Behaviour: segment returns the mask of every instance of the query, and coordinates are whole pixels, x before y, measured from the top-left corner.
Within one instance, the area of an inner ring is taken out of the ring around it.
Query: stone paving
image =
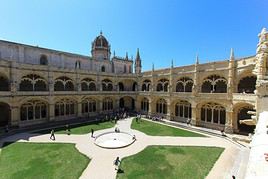
[[[137,153],[141,151],[149,145],[161,145],[184,146],[212,146],[225,148],[225,150],[217,161],[207,177],[208,178],[231,178],[232,175],[241,176],[244,172],[243,166],[239,167],[244,158],[248,156],[241,156],[241,152],[247,150],[246,148],[234,144],[222,138],[212,136],[206,137],[181,137],[159,136],[149,136],[136,130],[130,128],[132,118],[118,121],[116,126],[122,131],[135,135],[137,140],[131,145],[125,148],[115,149],[106,149],[98,147],[94,143],[94,138],[91,138],[91,134],[77,135],[56,134],[56,141],[49,140],[50,134],[38,134],[23,133],[14,135],[6,138],[1,141],[2,143],[6,141],[29,142],[59,143],[75,143],[76,148],[82,153],[91,158],[91,161],[82,174],[80,178],[83,179],[109,179],[116,178],[116,171],[113,163],[117,156],[118,157],[123,158]],[[94,133],[95,136],[105,132],[114,131],[114,127],[109,129],[99,130]]]

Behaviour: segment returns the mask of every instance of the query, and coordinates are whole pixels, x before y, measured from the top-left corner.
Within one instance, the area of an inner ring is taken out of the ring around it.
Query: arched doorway
[[[127,97],[120,98],[119,105],[120,108],[125,108],[127,110],[135,110],[135,101],[132,97],[126,96]]]
[[[122,98],[120,98],[119,106],[120,108],[124,108],[125,104],[124,106],[124,99]]]
[[[255,126],[251,126],[244,124],[240,124],[239,120],[251,119],[252,114],[248,114],[248,111],[255,111],[252,106],[247,105],[247,106],[242,107],[238,110],[237,115],[237,125],[238,133],[244,134],[253,133],[255,128]]]
[[[9,124],[11,119],[11,115],[10,106],[8,104],[4,103],[1,102],[0,105],[0,127],[3,127]]]
[[[254,92],[256,88],[256,78],[257,80],[256,76],[248,76],[243,78],[239,81],[238,88],[238,92],[241,93],[254,93]]]

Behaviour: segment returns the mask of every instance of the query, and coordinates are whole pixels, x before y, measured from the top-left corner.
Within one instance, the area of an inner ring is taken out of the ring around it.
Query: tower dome
[[[94,41],[93,42],[92,46],[96,48],[109,48],[109,44],[107,40],[102,34],[102,32],[100,32],[100,35],[96,37]]]
[[[92,47],[91,52],[93,59],[100,60],[109,60],[110,58],[110,45],[107,39],[103,36],[102,32],[100,32],[100,35],[96,37],[94,41],[92,43]]]

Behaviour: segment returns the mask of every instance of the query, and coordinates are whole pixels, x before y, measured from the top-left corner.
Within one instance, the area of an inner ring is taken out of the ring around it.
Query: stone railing
[[[228,95],[227,93],[199,93],[198,96],[202,98],[207,98],[212,99],[210,98],[219,99],[227,99]]]
[[[258,97],[254,94],[249,94],[237,93],[233,93],[233,100],[240,101],[250,101],[255,102],[256,101],[256,97]]]

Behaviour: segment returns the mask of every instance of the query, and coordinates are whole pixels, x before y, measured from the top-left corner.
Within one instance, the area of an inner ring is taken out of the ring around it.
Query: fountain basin
[[[135,140],[134,138],[133,140],[133,135],[130,134],[125,132],[108,132],[101,134],[97,136],[96,135],[95,144],[98,146],[104,148],[113,149],[126,147],[132,144]]]

